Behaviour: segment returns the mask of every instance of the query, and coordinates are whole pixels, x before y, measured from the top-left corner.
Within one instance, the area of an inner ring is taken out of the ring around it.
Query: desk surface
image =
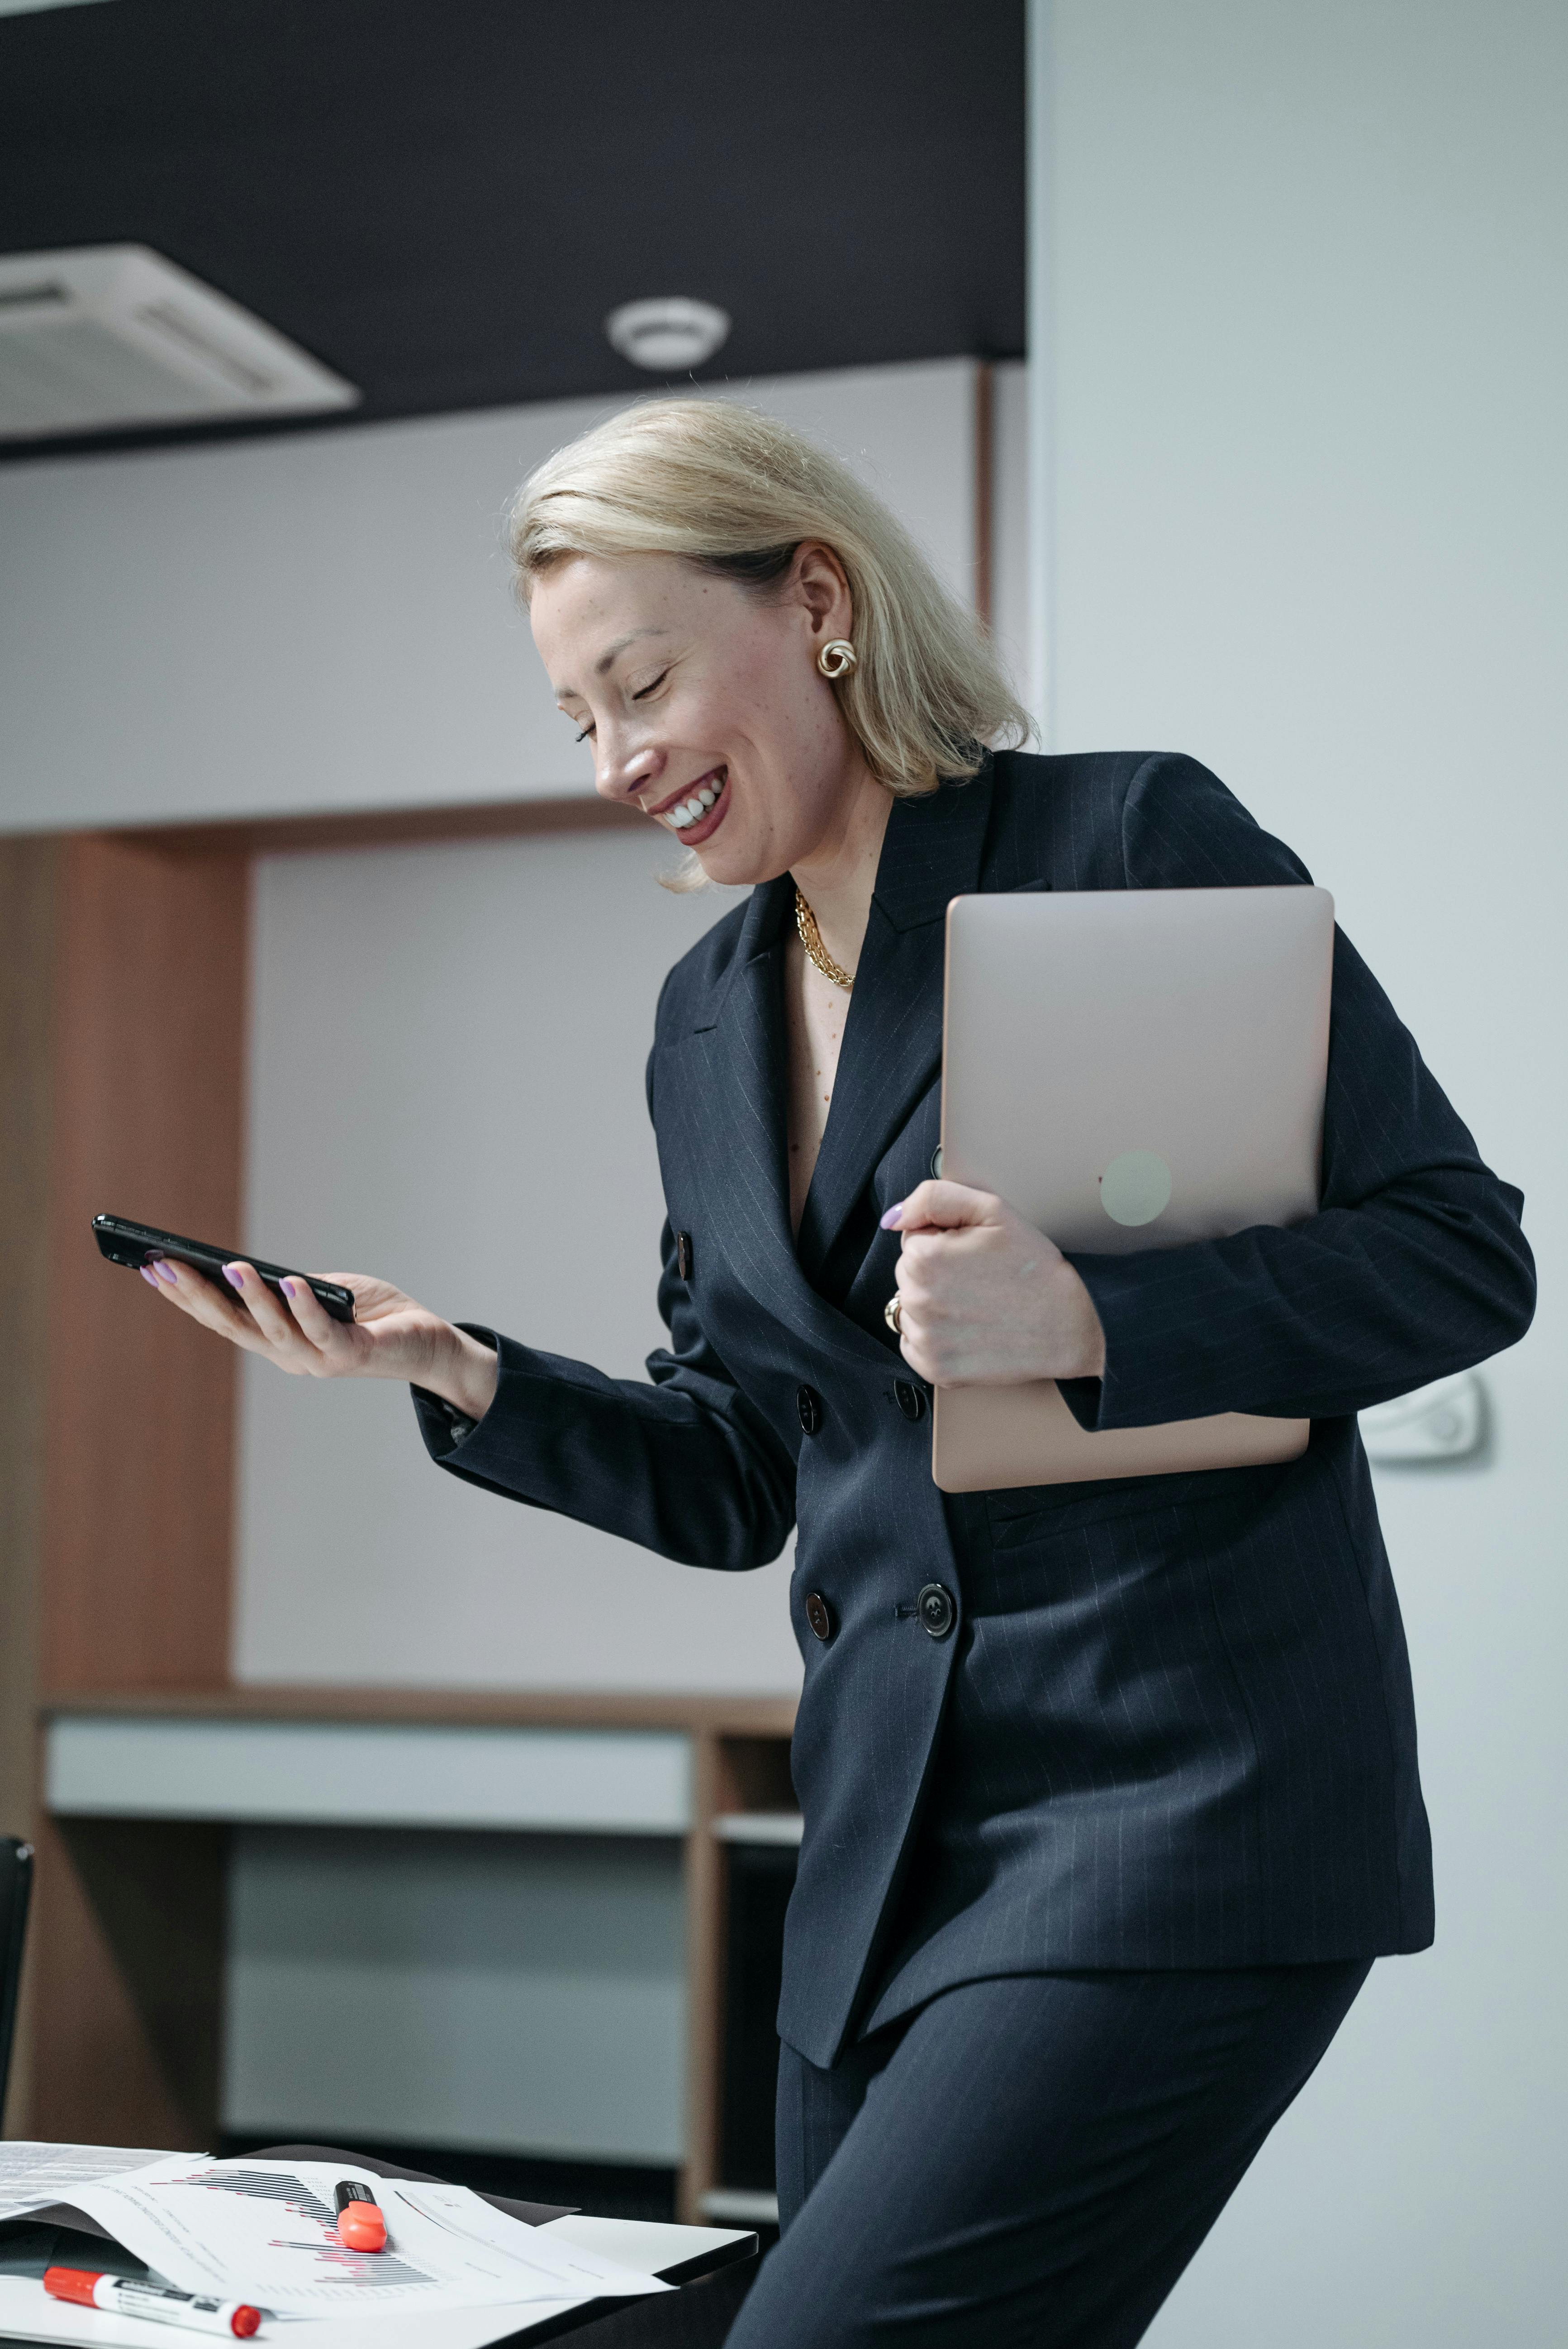
[[[562,2236],[583,2250],[676,2282],[689,2281],[753,2254],[758,2240],[753,2231],[743,2229],[688,2226],[667,2222],[616,2220],[573,2213],[548,2223],[546,2230]]]

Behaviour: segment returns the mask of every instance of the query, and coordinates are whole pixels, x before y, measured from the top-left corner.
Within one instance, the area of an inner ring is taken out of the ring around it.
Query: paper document
[[[497,2254],[505,2261],[508,2274],[520,2267],[539,2280],[540,2296],[558,2297],[563,2290],[573,2297],[622,2296],[674,2289],[662,2281],[583,2249],[504,2214],[467,2189],[445,2184],[387,2180],[377,2190],[391,2231],[402,2225],[404,2212],[413,2212],[470,2258],[488,2265]],[[512,2299],[525,2296],[511,2291],[503,2296]]]
[[[353,2313],[309,2319],[265,2318],[253,2349],[486,2349],[541,2327],[552,2336],[557,2320],[581,2302],[543,2302],[368,2316]],[[39,2281],[0,2275],[0,2342],[24,2341],[51,2344],[51,2349],[192,2349],[200,2335],[148,2320],[118,2315],[49,2298]]]
[[[603,2295],[665,2292],[668,2284],[585,2251],[495,2210],[465,2188],[383,2179],[349,2164],[232,2160],[175,2156],[130,2173],[74,2186],[71,2199],[158,2274],[182,2290],[249,2302],[285,2317],[367,2317],[546,2301],[566,2306]],[[334,2187],[346,2178],[364,2183],[380,2204],[387,2223],[387,2248],[379,2253],[353,2252],[337,2239]]]
[[[161,2152],[119,2147],[0,2140],[0,2220],[9,2220],[57,2202],[76,2203],[77,2188],[119,2173],[142,2169],[170,2158]]]

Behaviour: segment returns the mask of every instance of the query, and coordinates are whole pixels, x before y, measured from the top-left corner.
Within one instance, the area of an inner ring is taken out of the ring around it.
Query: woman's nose
[[[634,800],[655,784],[664,763],[662,753],[650,745],[619,744],[612,738],[604,741],[596,787],[601,796],[624,802]]]

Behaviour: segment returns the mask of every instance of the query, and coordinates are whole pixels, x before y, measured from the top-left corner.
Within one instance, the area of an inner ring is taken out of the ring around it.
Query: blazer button
[[[809,1627],[820,1641],[826,1643],[832,1637],[834,1627],[831,1612],[826,1600],[820,1593],[814,1591],[808,1595],[805,1603],[805,1612]]]
[[[917,1609],[922,1627],[934,1640],[943,1640],[952,1631],[956,1617],[956,1609],[953,1597],[944,1585],[933,1582],[923,1586],[918,1594]]]
[[[822,1424],[823,1408],[820,1397],[811,1386],[803,1383],[798,1387],[796,1400],[800,1426],[807,1435],[815,1435]]]
[[[691,1236],[684,1231],[676,1234],[676,1263],[677,1273],[682,1282],[690,1282],[693,1271],[693,1248]]]
[[[923,1389],[910,1381],[902,1379],[895,1381],[894,1397],[898,1407],[906,1419],[916,1423],[925,1415],[926,1397]]]

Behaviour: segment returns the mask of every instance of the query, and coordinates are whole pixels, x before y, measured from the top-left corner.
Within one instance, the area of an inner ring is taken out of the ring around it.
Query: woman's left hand
[[[1104,1333],[1088,1290],[1056,1247],[997,1197],[952,1182],[928,1179],[882,1218],[882,1226],[903,1235],[897,1278],[902,1354],[920,1377],[939,1387],[1102,1375],[1105,1359]]]

